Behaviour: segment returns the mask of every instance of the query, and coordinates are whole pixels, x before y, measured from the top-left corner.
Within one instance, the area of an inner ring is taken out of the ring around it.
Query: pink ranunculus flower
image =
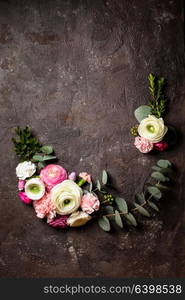
[[[24,189],[25,184],[25,180],[19,180],[18,183],[18,190],[21,191]]]
[[[80,206],[81,206],[82,211],[86,212],[87,214],[91,214],[95,211],[98,211],[100,207],[100,202],[98,198],[95,194],[91,193],[87,193],[83,195]]]
[[[147,153],[151,151],[152,150],[154,146],[152,142],[151,142],[145,138],[143,137],[139,137],[139,136],[135,138],[135,140],[134,144],[139,151],[143,153]]]
[[[24,193],[26,192],[19,192],[18,195],[21,201],[26,204],[31,204],[32,202],[32,200],[28,198],[26,194]]]
[[[160,141],[162,142],[154,143],[154,149],[159,151],[163,151],[169,148],[169,145],[164,141]]]
[[[40,179],[44,182],[46,186],[48,191],[50,191],[52,187],[53,187],[57,184],[58,184],[67,179],[67,173],[65,169],[59,165],[51,164],[50,164],[41,170],[40,175]]]
[[[46,193],[40,200],[33,201],[33,206],[35,210],[36,214],[38,218],[42,218],[47,217],[48,222],[49,222],[54,219],[55,215],[56,217],[55,209],[54,205],[51,199],[50,193]]]
[[[91,181],[91,175],[86,172],[82,172],[79,174],[79,178],[80,177],[89,183],[91,183],[92,179]]]
[[[66,215],[57,217],[53,220],[49,222],[48,222],[50,226],[57,228],[64,228],[68,227],[67,221],[68,217],[69,216],[64,216]]]

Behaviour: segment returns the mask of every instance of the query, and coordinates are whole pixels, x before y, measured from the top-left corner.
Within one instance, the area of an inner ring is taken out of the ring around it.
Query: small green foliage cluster
[[[151,108],[151,113],[157,117],[159,118],[162,117],[166,110],[166,103],[167,101],[164,95],[164,93],[165,79],[162,77],[157,77],[150,73],[148,77],[149,83],[149,89],[151,97],[151,100],[149,101],[149,105]]]
[[[35,138],[31,132],[30,128],[28,126],[22,129],[20,128],[19,127],[15,129],[15,133],[17,134],[17,138],[12,138],[13,144],[14,142],[14,147],[15,153],[19,156],[21,161],[28,160],[30,160],[36,153],[40,151],[41,145],[37,139]]]
[[[29,160],[35,163],[38,163],[38,168],[40,169],[44,167],[45,165],[45,161],[49,161],[57,158],[55,157],[57,156],[51,155],[54,151],[52,146],[46,145],[48,146],[42,146],[40,143],[33,135],[30,128],[27,125],[24,129],[19,128],[19,127],[15,129],[15,132],[17,136],[17,138],[12,138],[12,139],[14,146],[15,153],[20,157],[20,161],[29,161]]]
[[[135,195],[135,199],[132,205],[128,205],[125,199],[121,197],[116,197],[114,202],[110,203],[104,202],[101,203],[103,204],[101,213],[98,219],[98,223],[101,229],[105,231],[110,231],[112,223],[114,223],[121,228],[125,227],[124,226],[124,222],[132,226],[137,226],[138,222],[136,219],[137,213],[145,217],[150,217],[150,208],[158,212],[159,208],[158,202],[162,197],[164,192],[169,190],[169,186],[168,184],[171,179],[170,178],[172,174],[172,165],[170,161],[166,160],[159,160],[156,165],[152,167],[152,172],[150,176],[150,180],[144,184],[144,188],[142,193]]]

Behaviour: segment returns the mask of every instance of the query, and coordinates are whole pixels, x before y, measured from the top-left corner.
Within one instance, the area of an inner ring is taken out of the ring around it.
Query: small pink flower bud
[[[18,194],[21,201],[26,204],[31,204],[32,202],[32,200],[28,198],[24,192],[19,192]]]
[[[67,222],[68,216],[64,216],[66,215],[58,217],[51,221],[49,223],[50,226],[58,228],[64,228],[68,227]]]
[[[168,144],[166,142],[162,141],[161,142],[155,143],[154,144],[154,149],[159,151],[163,151],[169,148]]]
[[[76,174],[77,173],[73,172],[69,174],[68,178],[71,180],[75,181],[76,179]]]
[[[18,190],[21,191],[24,189],[25,184],[25,180],[19,180],[18,183]]]

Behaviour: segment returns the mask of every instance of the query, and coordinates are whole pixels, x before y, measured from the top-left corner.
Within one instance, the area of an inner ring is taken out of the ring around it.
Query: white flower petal
[[[42,198],[44,196],[45,192],[45,186],[43,182],[38,178],[32,178],[27,181],[25,185],[25,193],[29,199],[34,200],[38,200]]]
[[[78,209],[80,205],[82,194],[82,190],[74,181],[70,180],[64,180],[63,182],[55,186],[51,191],[51,198],[55,206],[56,212],[61,215],[68,215],[72,213]]]
[[[91,218],[92,220],[92,217],[86,213],[82,211],[78,211],[72,214],[71,215],[67,220],[67,224],[71,227],[79,227],[85,225]]]
[[[25,161],[23,162],[18,164],[18,166],[16,168],[16,173],[17,177],[21,180],[25,180],[27,178],[31,177],[36,171],[36,165],[30,161]]]
[[[164,127],[164,122],[162,118],[156,118],[155,116],[151,115],[148,116],[148,117],[142,120],[138,128],[138,132],[140,136],[149,140],[150,142],[155,143],[159,142],[162,140],[168,129],[165,125]]]

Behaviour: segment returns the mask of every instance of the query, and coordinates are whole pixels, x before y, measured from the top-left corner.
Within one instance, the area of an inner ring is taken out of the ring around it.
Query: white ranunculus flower
[[[142,120],[138,128],[138,132],[140,136],[145,138],[151,142],[154,143],[160,142],[162,140],[168,129],[164,124],[164,122],[162,118],[157,118],[153,115],[149,115],[148,117]]]
[[[25,180],[27,178],[31,177],[36,171],[36,165],[30,161],[25,161],[23,162],[18,164],[16,168],[16,173],[17,177],[21,180]]]
[[[25,185],[25,193],[29,199],[34,200],[38,200],[42,198],[44,196],[45,192],[45,186],[43,182],[38,178],[32,178],[27,181]]]
[[[67,224],[71,227],[79,227],[85,225],[91,218],[92,220],[92,217],[86,213],[82,211],[78,211],[74,213],[70,215],[70,216],[67,220]]]
[[[51,193],[51,200],[53,201],[55,208],[56,212],[61,215],[68,215],[72,213],[78,209],[79,208],[83,192],[82,191],[82,190],[74,181],[70,180],[64,180],[63,182],[58,184],[52,188]]]

